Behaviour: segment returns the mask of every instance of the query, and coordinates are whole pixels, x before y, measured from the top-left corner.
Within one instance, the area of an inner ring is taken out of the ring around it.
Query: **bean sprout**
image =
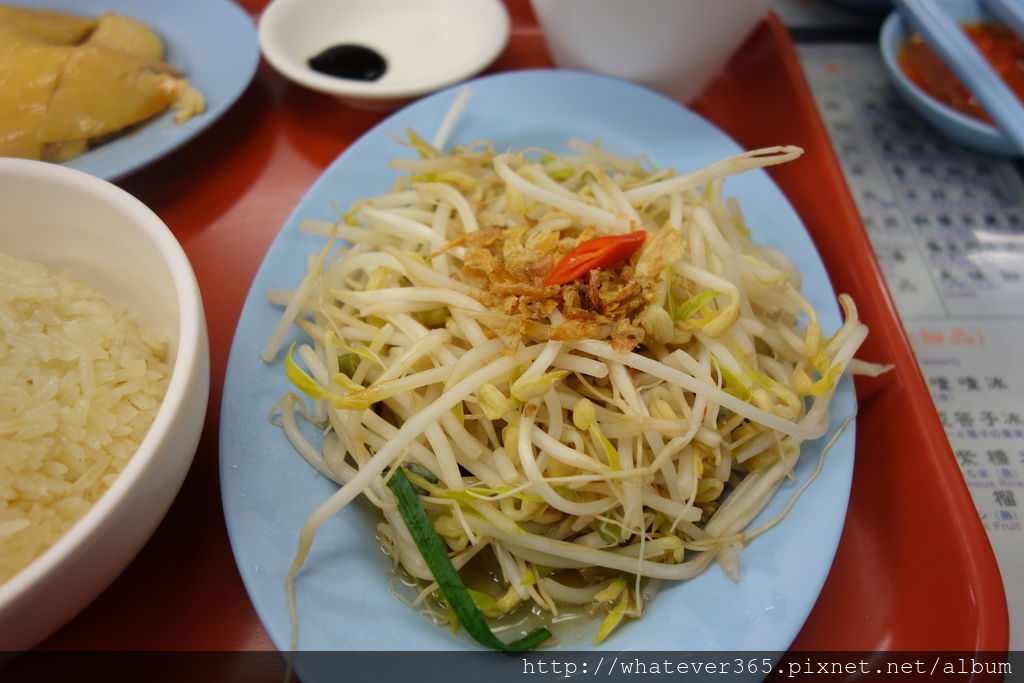
[[[359,201],[335,224],[306,221],[301,229],[328,237],[295,291],[271,296],[285,311],[262,355],[269,363],[279,352],[287,327],[298,322],[311,340],[285,362],[289,376],[312,406],[291,393],[276,406],[285,434],[308,463],[340,486],[305,522],[288,580],[291,615],[297,629],[293,584],[319,525],[361,494],[385,511],[381,529],[397,563],[429,585],[429,575],[380,477],[404,463],[441,538],[461,566],[489,558],[499,614],[527,606],[548,613],[561,602],[601,604],[637,617],[643,610],[641,579],[691,579],[717,560],[734,567],[736,551],[771,524],[746,530],[795,466],[803,442],[826,435],[830,400],[867,332],[850,297],[839,295],[846,321],[830,337],[821,329],[816,311],[800,293],[797,268],[780,252],[755,245],[737,203],[721,196],[724,177],[797,158],[802,150],[785,146],[745,152],[683,175],[573,140],[569,156],[542,150],[498,151],[490,141],[454,147],[447,153],[409,133],[420,160],[395,160],[402,172],[391,192]],[[563,254],[591,238],[637,231],[649,233],[640,251],[622,263],[606,264],[562,286],[542,283]],[[300,419],[316,420],[333,452],[321,456],[296,425]],[[886,368],[855,360],[856,371],[874,375]],[[444,144],[454,124],[449,116],[434,140]]]

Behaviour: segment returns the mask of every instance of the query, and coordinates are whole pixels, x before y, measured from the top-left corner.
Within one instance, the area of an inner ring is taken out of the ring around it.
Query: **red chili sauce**
[[[947,105],[963,113],[991,124],[992,120],[975,99],[937,55],[916,32],[902,47],[899,54],[899,64],[909,78],[927,93]],[[1024,43],[1013,31],[1002,25],[989,23],[962,24],[964,31],[1007,84],[1020,97],[1024,101]]]

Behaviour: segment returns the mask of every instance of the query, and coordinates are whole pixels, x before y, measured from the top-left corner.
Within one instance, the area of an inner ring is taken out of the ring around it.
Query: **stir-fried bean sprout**
[[[620,158],[594,144],[570,141],[568,155],[541,150],[502,151],[489,142],[453,147],[448,154],[410,132],[409,143],[419,157],[390,162],[401,174],[390,192],[356,202],[336,223],[305,221],[300,229],[327,237],[295,292],[271,292],[271,300],[286,310],[263,355],[267,363],[283,352],[281,340],[294,322],[310,340],[286,352],[285,371],[304,396],[287,394],[273,413],[301,457],[340,488],[306,520],[288,580],[294,622],[294,581],[320,524],[362,494],[383,511],[378,531],[395,562],[423,585],[422,598],[435,594],[433,578],[397,512],[383,475],[403,464],[456,568],[486,559],[496,583],[476,601],[492,617],[524,607],[553,613],[565,604],[599,604],[609,608],[597,638],[604,638],[624,615],[638,616],[643,608],[642,579],[689,580],[717,560],[732,568],[736,551],[763,529],[748,528],[795,466],[803,442],[826,435],[831,397],[843,372],[878,373],[882,368],[852,359],[867,333],[850,296],[838,297],[846,320],[828,336],[801,291],[794,266],[779,251],[755,245],[736,202],[722,195],[728,175],[796,159],[800,148],[778,147],[738,154],[686,175],[650,168],[646,161]],[[596,268],[563,285],[542,284],[558,259],[585,240],[639,230],[649,233],[640,250],[622,262]],[[322,445],[308,442],[299,426],[301,420],[316,422],[325,435]]]

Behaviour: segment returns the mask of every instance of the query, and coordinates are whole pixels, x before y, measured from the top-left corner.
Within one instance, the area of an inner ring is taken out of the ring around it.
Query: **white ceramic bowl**
[[[462,81],[482,71],[501,53],[508,41],[510,22],[506,6],[498,0],[290,0],[274,0],[260,16],[258,32],[261,49],[268,62],[285,77],[310,89],[335,96],[345,104],[360,109],[383,110],[393,109],[418,97]],[[324,49],[338,44],[355,44],[371,48],[384,57],[388,68],[378,80],[367,81],[335,77],[313,70],[307,60]]]
[[[591,71],[645,85],[683,103],[693,101],[719,73],[771,8],[774,0],[752,0],[708,2],[699,0],[644,0],[640,3],[621,0],[531,0],[531,5],[544,33],[546,42],[556,66],[563,69]]]
[[[1008,136],[996,127],[961,113],[937,100],[918,87],[903,71],[898,62],[899,51],[913,30],[898,11],[893,11],[884,21],[879,37],[879,47],[887,71],[896,89],[911,106],[936,129],[950,139],[967,148],[987,154],[1004,157],[1019,156],[1020,152]],[[996,21],[995,17],[987,11],[980,0],[938,0],[937,5],[958,23],[971,23],[985,21]]]
[[[122,305],[146,325],[163,332],[169,341],[172,372],[167,392],[150,429],[132,459],[94,506],[54,545],[0,587],[0,653],[28,650],[69,620],[108,586],[142,548],[175,498],[193,458],[205,417],[209,385],[209,355],[205,318],[197,282],[187,257],[172,233],[154,213],[133,196],[104,180],[63,166],[36,161],[0,157],[0,251],[71,272],[75,278],[96,287],[110,302]]]

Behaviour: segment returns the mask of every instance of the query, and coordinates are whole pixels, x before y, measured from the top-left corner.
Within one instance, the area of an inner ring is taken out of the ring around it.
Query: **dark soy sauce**
[[[379,79],[386,72],[387,64],[383,56],[372,49],[361,45],[345,43],[328,47],[316,55],[308,59],[309,66],[316,71],[337,77],[355,80],[372,81]]]

